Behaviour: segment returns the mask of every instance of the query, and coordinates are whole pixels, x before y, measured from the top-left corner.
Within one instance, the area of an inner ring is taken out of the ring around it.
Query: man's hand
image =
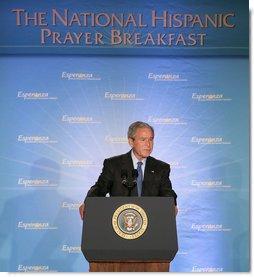
[[[176,205],[175,208],[175,217],[178,213],[178,209]]]
[[[79,208],[79,210],[80,216],[83,221],[84,218],[85,206],[83,203]]]

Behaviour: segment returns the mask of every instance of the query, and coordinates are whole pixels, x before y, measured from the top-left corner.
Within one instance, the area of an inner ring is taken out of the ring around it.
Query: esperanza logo
[[[211,267],[201,267],[193,266],[192,271],[193,272],[223,272],[223,268],[217,267],[219,268]]]
[[[202,101],[230,101],[233,100],[229,98],[225,98],[223,94],[210,93],[208,94],[200,94],[194,93],[192,94],[192,98],[193,100]]]
[[[94,120],[94,118],[93,117],[77,116],[72,116],[64,115],[63,114],[62,119],[63,122],[72,123],[84,124],[91,123],[101,123],[98,121]]]
[[[62,246],[62,250],[63,252],[74,253],[81,253],[81,247],[79,246],[73,246],[64,245]]]
[[[149,73],[148,75],[148,79],[156,81],[187,81],[187,79],[185,79],[181,78],[179,74],[163,74]]]
[[[200,224],[192,223],[191,229],[194,230],[198,231],[199,232],[206,232],[223,231],[230,231],[233,229],[229,228],[224,228],[222,224]]]
[[[221,181],[202,181],[192,180],[192,186],[200,187],[205,188],[209,188],[213,187],[220,188],[228,188],[232,187],[230,185],[226,185]]]
[[[18,265],[18,271],[27,272],[48,272],[49,270],[49,266],[33,265],[34,266],[30,265]]]
[[[105,92],[105,96],[104,94],[105,99],[110,99],[112,101],[124,101],[137,100],[135,101],[139,100],[143,100],[145,99],[136,97],[136,94],[132,93],[125,93],[119,92],[117,93]]]
[[[70,167],[84,167],[91,166],[93,165],[93,161],[89,160],[75,160],[63,159],[62,161],[62,165],[64,165]]]
[[[49,93],[43,92],[28,92],[18,91],[17,96],[19,98],[23,98],[25,100],[55,100],[58,98],[56,97],[51,97],[50,98]]]
[[[62,79],[75,80],[101,80],[101,78],[99,77],[94,77],[93,73],[74,73],[62,72]]]
[[[80,203],[73,203],[63,202],[62,204],[62,208],[70,210],[78,210],[80,205]]]
[[[222,137],[199,137],[193,136],[195,137],[192,137],[191,141],[192,143],[201,144],[231,144],[231,142],[229,141],[224,141]]]
[[[52,140],[47,136],[29,136],[19,135],[17,139],[17,141],[25,143],[57,143],[57,141],[56,140]]]
[[[20,228],[26,230],[43,230],[58,229],[58,227],[50,226],[51,225],[47,222],[30,222],[26,223],[26,222],[21,221],[19,222],[18,223],[18,228]]]
[[[169,163],[172,168],[179,169],[187,168],[187,166],[182,164],[178,161],[169,161]]]
[[[22,185],[26,187],[36,187],[45,186],[49,187],[47,186],[52,186],[52,184],[50,184],[49,180],[45,179],[29,179],[19,178],[18,181],[18,185]]]
[[[148,121],[149,122],[155,124],[161,124],[178,125],[186,125],[187,123],[183,121],[179,118],[168,118],[170,117],[163,118],[159,118],[151,116],[149,116]]]
[[[109,135],[108,135],[106,136],[105,137],[105,141],[108,143],[128,143],[128,141],[127,137],[113,137]]]

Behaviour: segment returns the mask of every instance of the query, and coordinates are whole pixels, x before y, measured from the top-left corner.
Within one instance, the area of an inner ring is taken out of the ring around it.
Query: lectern
[[[174,199],[170,197],[88,197],[85,203],[85,212],[83,224],[81,249],[90,266],[89,271],[118,272],[128,272],[133,271],[146,272],[156,272],[169,271],[169,264],[174,258],[178,250],[178,246],[176,225],[174,203]]]

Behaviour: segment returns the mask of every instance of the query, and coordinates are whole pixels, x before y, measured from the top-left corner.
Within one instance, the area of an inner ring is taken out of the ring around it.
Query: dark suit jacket
[[[133,181],[132,172],[134,168],[132,159],[131,154],[131,150],[128,153],[106,159],[104,161],[102,172],[94,186],[91,187],[87,194],[87,197],[100,196],[106,196],[107,192],[111,196],[128,196],[129,191],[122,183],[122,178],[121,174],[122,170],[126,170],[128,173],[128,182],[132,183]],[[149,156],[146,161],[144,176],[142,187],[142,192],[141,196],[157,196],[174,197],[176,206],[176,201],[177,195],[172,189],[172,185],[169,178],[170,170],[170,165],[164,162]],[[137,196],[137,187],[134,187],[131,192],[131,196]]]

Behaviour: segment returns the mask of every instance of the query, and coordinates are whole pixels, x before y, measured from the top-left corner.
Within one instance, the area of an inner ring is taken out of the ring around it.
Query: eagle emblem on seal
[[[131,231],[135,231],[136,227],[138,226],[137,222],[137,218],[136,214],[131,212],[127,212],[127,213],[123,215],[124,223],[124,227],[126,230],[130,232]]]

